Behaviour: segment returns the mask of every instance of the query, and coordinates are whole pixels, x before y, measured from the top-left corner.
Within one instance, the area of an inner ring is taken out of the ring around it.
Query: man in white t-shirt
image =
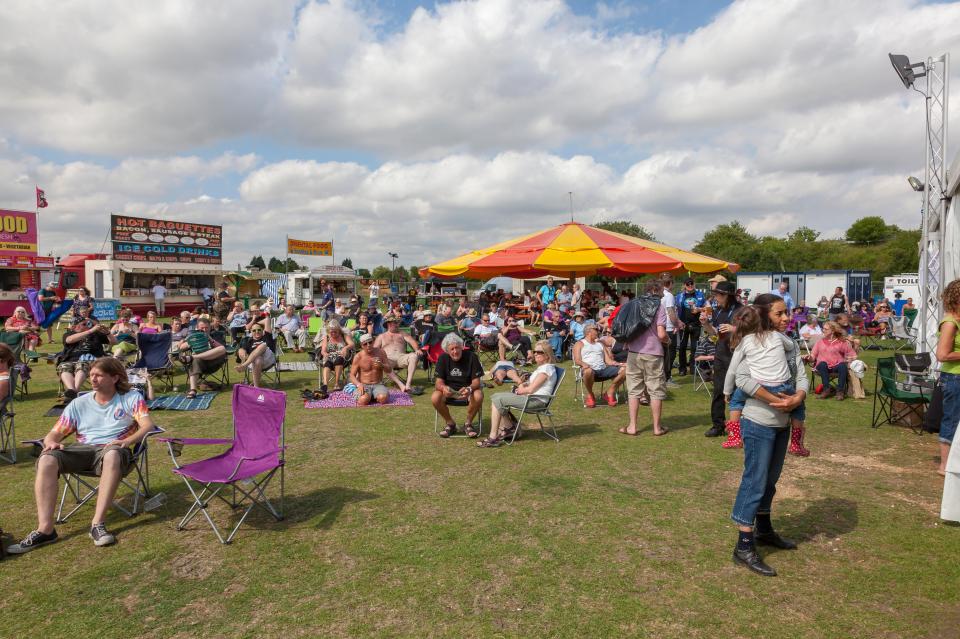
[[[595,322],[584,326],[584,338],[575,344],[573,350],[573,359],[575,364],[581,368],[582,380],[584,387],[584,405],[588,408],[596,407],[596,399],[593,392],[593,383],[602,381],[612,380],[611,388],[605,394],[606,403],[610,406],[615,406],[617,402],[617,391],[620,385],[625,381],[626,373],[626,363],[617,363],[612,354],[611,349],[599,340],[599,330]]]
[[[93,391],[70,402],[53,428],[42,441],[43,448],[36,465],[35,495],[39,527],[20,542],[7,547],[7,553],[22,554],[56,541],[58,536],[54,526],[54,514],[58,493],[58,477],[65,473],[92,472],[100,477],[95,510],[89,533],[97,547],[115,543],[115,536],[106,530],[104,521],[121,480],[133,465],[133,449],[154,427],[144,399],[140,392],[131,389],[124,365],[114,357],[103,357],[96,360],[90,368],[90,380]],[[78,443],[64,447],[62,441],[75,432]]]
[[[679,386],[672,378],[672,368],[676,353],[678,341],[678,333],[682,331],[684,326],[683,322],[679,320],[676,310],[675,296],[672,292],[672,287],[674,283],[673,275],[669,273],[661,273],[661,280],[663,287],[662,305],[666,313],[666,329],[669,341],[664,350],[665,361],[664,366],[665,381],[668,388],[675,388]]]
[[[369,290],[369,305],[375,307],[378,305],[378,301],[380,289],[378,284],[375,282],[370,285]]]
[[[155,300],[155,307],[157,314],[161,317],[165,316],[165,298],[167,290],[160,280],[156,280],[152,288],[152,292]]]
[[[484,313],[481,318],[481,323],[476,326],[473,332],[475,341],[487,349],[491,350],[498,347],[498,342],[497,336],[499,331],[497,327],[490,319],[489,314]]]

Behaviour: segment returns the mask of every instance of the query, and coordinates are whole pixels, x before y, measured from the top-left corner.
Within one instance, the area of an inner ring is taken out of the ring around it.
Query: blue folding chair
[[[140,353],[137,361],[130,367],[135,368],[145,368],[152,377],[163,382],[166,390],[173,390],[173,379],[174,365],[170,357],[172,345],[172,332],[165,331],[158,333],[137,333],[137,345]]]

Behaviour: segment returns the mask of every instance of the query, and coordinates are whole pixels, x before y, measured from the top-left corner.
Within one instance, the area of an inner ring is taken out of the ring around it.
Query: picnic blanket
[[[304,400],[304,408],[354,408],[358,406],[352,394],[342,391],[333,391],[325,400]],[[400,391],[393,390],[389,391],[388,403],[383,405],[373,402],[365,407],[380,406],[414,406],[414,403],[409,394]]]
[[[147,402],[149,410],[175,410],[184,411],[205,410],[209,408],[213,399],[218,394],[215,392],[206,392],[198,394],[194,399],[188,398],[185,393],[155,397],[154,399]]]
[[[279,371],[318,371],[318,365],[312,361],[294,361],[292,362],[278,362],[277,366]]]

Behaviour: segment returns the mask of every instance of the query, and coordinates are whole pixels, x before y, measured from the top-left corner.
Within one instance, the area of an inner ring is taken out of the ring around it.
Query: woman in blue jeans
[[[945,288],[942,297],[945,314],[939,325],[939,337],[935,355],[942,366],[939,381],[943,394],[943,415],[941,421],[939,434],[940,460],[939,473],[945,476],[947,469],[947,462],[954,437],[960,418],[960,279],[950,282]]]
[[[792,349],[789,356],[776,333],[784,331],[789,321],[784,303],[778,296],[765,294],[758,296],[749,312],[759,316],[761,339],[752,339],[752,348],[760,354],[760,360],[751,364],[751,355],[747,353],[745,364],[728,370],[728,376],[735,376],[735,385],[748,396],[739,422],[744,451],[744,469],[731,517],[738,526],[738,541],[733,553],[734,562],[764,576],[776,576],[776,571],[764,562],[756,550],[757,543],[784,549],[796,549],[796,543],[781,537],[774,531],[771,520],[771,507],[790,438],[790,413],[803,405],[809,385],[798,349]],[[779,370],[784,376],[773,379],[755,379],[756,370]],[[740,347],[751,347],[749,343],[741,342]]]

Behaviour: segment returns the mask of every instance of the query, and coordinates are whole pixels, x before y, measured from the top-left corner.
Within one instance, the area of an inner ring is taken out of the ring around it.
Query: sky
[[[689,249],[714,225],[739,220],[754,234],[782,236],[803,224],[836,238],[857,218],[875,214],[903,227],[918,226],[920,201],[904,178],[923,174],[923,96],[902,88],[886,53],[906,53],[913,61],[960,50],[960,4],[903,0],[789,0],[687,1],[495,0],[453,1],[373,0],[6,0],[0,7],[0,209],[34,210],[34,185],[44,188],[50,206],[40,212],[41,252],[58,255],[101,250],[112,213],[223,225],[225,262],[231,268],[257,255],[282,255],[286,237],[333,242],[336,262],[348,257],[360,268],[390,263],[389,252],[399,253],[398,265],[424,265],[570,220],[570,192],[574,219],[587,223],[624,219],[642,225],[666,243]],[[311,266],[328,258],[303,258]]]

